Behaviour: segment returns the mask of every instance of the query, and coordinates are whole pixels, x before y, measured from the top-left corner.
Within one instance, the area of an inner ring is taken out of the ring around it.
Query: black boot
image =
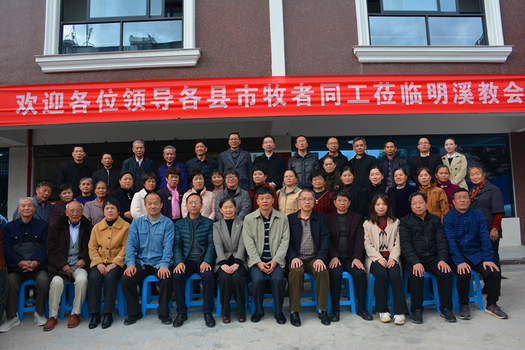
[[[102,325],[102,329],[104,329],[108,328],[112,325],[113,319],[113,315],[110,313],[104,313],[103,318]]]
[[[89,329],[93,329],[97,327],[97,326],[100,322],[100,313],[93,313],[92,316],[91,320],[89,324]]]

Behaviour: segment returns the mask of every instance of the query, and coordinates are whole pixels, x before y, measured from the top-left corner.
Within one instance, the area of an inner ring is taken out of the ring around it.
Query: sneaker
[[[35,310],[34,315],[34,321],[37,325],[38,326],[44,326],[47,321],[47,319],[44,314],[43,316],[39,315]]]
[[[422,310],[420,309],[416,309],[418,310],[414,310],[411,321],[416,324],[421,324],[423,323]]]
[[[380,318],[381,322],[386,323],[390,322],[391,320],[391,314],[387,312],[383,313],[380,313]]]
[[[445,308],[441,311],[440,316],[446,319],[444,320],[447,322],[452,322],[450,323],[456,322],[456,318],[450,309],[446,308]]]
[[[466,304],[464,304],[460,306],[459,318],[463,320],[470,320],[470,313],[469,306]]]
[[[507,319],[508,317],[508,315],[504,312],[501,309],[497,304],[495,304],[488,306],[485,310],[485,312],[494,316],[497,318],[502,319]]]
[[[405,316],[402,314],[398,314],[394,315],[394,323],[397,325],[404,325],[405,321]]]
[[[17,314],[15,317],[11,319],[7,319],[0,327],[0,333],[2,333],[6,332],[10,330],[14,327],[19,325],[20,323],[20,321]]]

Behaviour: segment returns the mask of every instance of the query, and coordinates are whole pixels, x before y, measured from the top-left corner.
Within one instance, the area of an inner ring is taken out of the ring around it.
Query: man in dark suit
[[[59,179],[58,183],[58,187],[65,183],[69,183],[73,190],[74,198],[80,196],[81,194],[79,187],[80,180],[85,177],[91,178],[92,175],[95,170],[93,166],[83,161],[86,155],[86,154],[82,146],[75,146],[72,153],[73,161],[63,165],[60,171]]]
[[[136,192],[140,191],[143,187],[143,177],[145,173],[152,172],[156,174],[154,163],[153,161],[145,157],[144,158],[145,146],[145,142],[141,140],[137,140],[133,142],[132,150],[135,156],[127,159],[123,162],[122,168],[122,172],[126,171],[130,171],[133,175],[134,183],[132,189]]]
[[[119,177],[121,172],[120,170],[112,166],[113,162],[113,159],[111,154],[107,152],[104,152],[101,157],[101,161],[103,168],[94,172],[92,176],[93,184],[96,185],[100,181],[104,181],[108,185],[108,189],[110,192],[115,190],[120,187],[119,181]]]
[[[394,173],[397,168],[404,168],[408,173],[408,165],[406,160],[396,155],[397,150],[397,146],[395,141],[390,140],[384,143],[384,150],[387,156],[380,164],[382,168],[384,176],[387,186],[392,187],[392,188],[396,187],[396,183],[394,179]]]
[[[430,152],[431,145],[428,138],[424,137],[419,139],[418,144],[418,148],[420,151],[420,155],[415,156],[411,158],[410,165],[410,176],[411,180],[417,184],[417,173],[420,168],[425,167],[429,169],[432,176],[432,181],[435,181],[435,172],[438,165],[442,164],[441,156]]]
[[[282,187],[283,183],[283,177],[286,170],[286,162],[283,156],[278,154],[274,154],[275,145],[275,141],[273,136],[268,135],[263,138],[263,144],[264,154],[255,158],[253,165],[258,164],[264,164],[267,168],[267,181],[273,188],[278,190]]]
[[[50,212],[52,205],[48,200],[51,194],[53,189],[53,185],[47,181],[43,181],[37,185],[35,197],[34,195],[33,199],[34,209],[33,218],[47,222],[49,218]],[[18,205],[13,216],[13,221],[21,217]]]
[[[299,199],[300,210],[288,216],[290,227],[290,238],[287,256],[289,264],[289,294],[291,314],[290,321],[293,326],[299,327],[301,323],[299,316],[301,309],[301,295],[303,287],[305,272],[313,275],[315,279],[317,305],[319,310],[318,317],[323,325],[330,325],[330,319],[327,310],[327,303],[329,284],[329,273],[326,266],[330,242],[330,232],[324,214],[313,211],[315,199],[312,190],[305,189],[301,193]]]
[[[365,154],[367,147],[365,138],[360,137],[356,137],[353,141],[353,148],[357,155],[348,162],[353,169],[355,175],[354,184],[364,189],[371,185],[369,178],[369,172],[371,167],[380,165],[378,161],[375,157]]]
[[[236,131],[232,131],[229,135],[228,141],[230,148],[219,155],[219,160],[218,165],[219,169],[223,171],[229,168],[236,168],[239,173],[239,186],[248,192],[253,186],[252,175],[252,164],[250,152],[245,151],[240,148],[241,141],[240,134]]]

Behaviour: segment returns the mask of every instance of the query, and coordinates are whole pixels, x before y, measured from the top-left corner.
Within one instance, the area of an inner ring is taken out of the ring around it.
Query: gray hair
[[[74,202],[79,203],[81,206],[83,210],[84,206],[82,203],[81,203],[75,200],[71,201],[70,203],[66,204],[66,211],[68,208],[69,204],[73,203]]]
[[[50,187],[52,191],[53,189],[53,184],[47,181],[43,181],[41,182],[37,185],[36,189],[39,189],[45,186]]]
[[[31,204],[34,206],[33,198],[29,197],[23,197],[19,199],[19,203],[18,204],[20,205],[22,200],[28,199],[29,201],[30,199]]]
[[[357,137],[353,139],[352,144],[353,144],[358,141],[363,141],[366,146],[366,142],[365,138],[361,137]]]
[[[486,177],[487,174],[485,169],[479,164],[473,164],[468,167],[468,174],[470,174],[471,170],[474,169],[479,169],[484,177]]]
[[[140,143],[138,144],[142,144],[145,148],[145,142],[141,140],[135,140],[134,142],[133,140],[132,148],[135,148],[135,144]]]
[[[107,191],[108,187],[108,184],[104,181],[100,180],[102,181],[98,181],[95,185],[94,187],[96,188],[98,185],[99,184],[101,183],[105,185]]]
[[[84,177],[79,181],[79,185],[81,185],[81,183],[85,180],[89,180],[93,186],[93,180],[89,177]]]
[[[176,148],[174,146],[170,145],[169,145],[165,147],[164,146],[163,153],[164,155],[164,152],[168,149],[173,149],[173,150],[176,154]]]

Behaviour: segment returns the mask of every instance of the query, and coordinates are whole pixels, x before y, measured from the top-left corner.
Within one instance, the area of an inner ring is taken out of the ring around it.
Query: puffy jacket
[[[193,228],[191,220],[187,215],[187,217],[178,221],[175,226],[175,236],[173,248],[175,267],[180,263],[185,261],[191,249],[193,240]],[[199,259],[199,263],[206,262],[212,266],[215,258],[215,248],[213,240],[213,221],[200,215],[199,220],[200,220],[195,229],[195,237],[198,245],[203,251]]]
[[[326,265],[328,262],[328,256],[330,245],[330,232],[325,215],[316,211],[312,211],[310,218],[311,235],[317,252],[317,259],[324,261]],[[299,217],[299,213],[293,213],[288,215],[288,219],[290,227],[290,232],[289,245],[287,253],[287,259],[289,263],[295,258],[297,258],[302,243],[303,227],[302,221]]]
[[[420,262],[419,257],[437,257],[438,260],[448,261],[448,245],[445,233],[439,217],[428,212],[423,220],[413,213],[411,213],[400,219],[399,231],[401,244],[402,253],[409,264],[414,265]]]
[[[292,169],[297,173],[298,179],[296,184],[298,188],[305,189],[312,189],[313,187],[311,183],[311,175],[314,169],[319,169],[320,167],[318,156],[309,152],[303,157],[302,157],[297,153],[289,159],[288,164],[288,169]]]
[[[406,159],[400,157],[396,155],[393,159],[391,165],[391,177],[392,181],[390,187],[395,187],[397,186],[394,180],[394,174],[393,174],[396,169],[401,167],[405,169],[408,174],[408,170],[409,172],[408,165]],[[382,168],[385,180],[385,182],[388,175],[388,158],[387,158],[382,161],[381,161],[380,165]]]

